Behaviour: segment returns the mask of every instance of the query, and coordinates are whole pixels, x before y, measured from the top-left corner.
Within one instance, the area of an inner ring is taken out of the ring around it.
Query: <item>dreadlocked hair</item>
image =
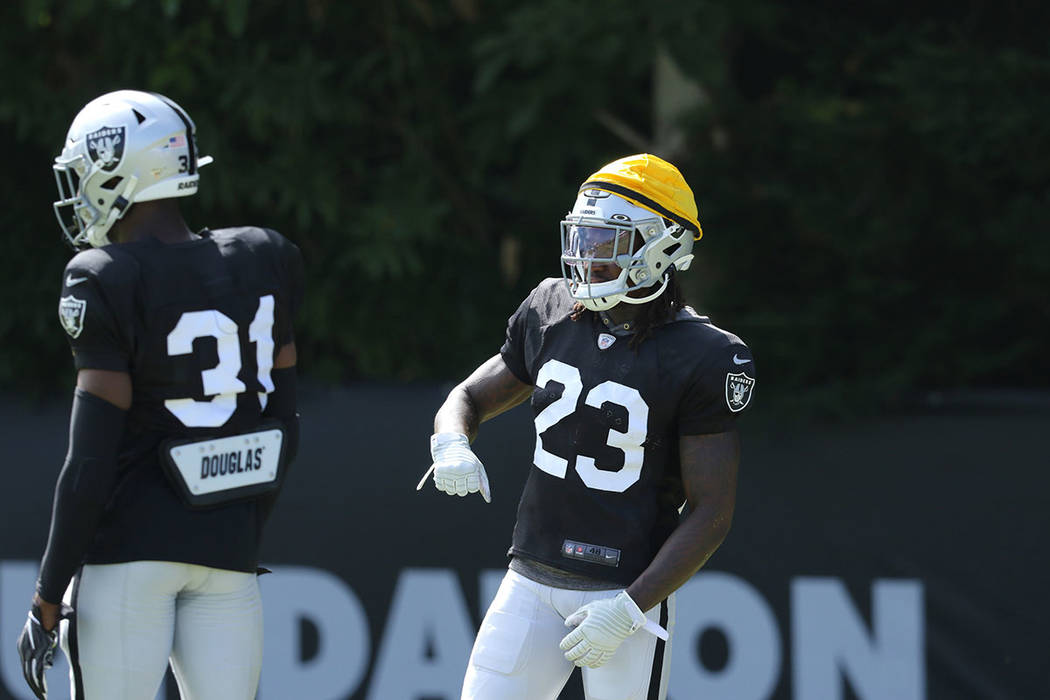
[[[635,332],[629,343],[629,347],[637,351],[643,341],[648,338],[657,327],[671,321],[675,316],[686,304],[684,293],[676,277],[676,269],[672,266],[668,273],[668,287],[662,294],[652,301],[643,305],[634,321],[635,327]]]
[[[672,320],[679,311],[686,306],[687,302],[683,291],[676,277],[676,270],[673,266],[668,271],[668,287],[662,294],[652,301],[642,305],[637,316],[634,320],[635,333],[629,342],[629,347],[637,351],[640,346],[652,333],[659,326]],[[582,303],[576,301],[569,315],[572,321],[578,321],[587,309]]]

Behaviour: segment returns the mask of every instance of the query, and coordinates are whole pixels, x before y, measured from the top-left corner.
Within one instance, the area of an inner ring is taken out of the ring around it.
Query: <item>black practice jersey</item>
[[[58,315],[71,343],[76,368],[124,371],[132,376],[133,398],[118,459],[118,479],[84,562],[97,564],[144,560],[178,561],[226,569],[255,571],[261,522],[254,500],[235,502],[204,510],[190,510],[181,500],[161,468],[161,445],[174,438],[205,439],[250,431],[259,424],[268,393],[275,388],[270,374],[278,348],[293,340],[292,319],[304,293],[302,261],[297,247],[273,230],[249,227],[202,232],[199,240],[169,245],[148,239],[79,252],[65,269]]]
[[[501,354],[508,368],[522,381],[535,386],[531,399],[537,434],[534,462],[521,497],[510,553],[598,579],[629,585],[648,565],[678,522],[679,510],[685,500],[679,458],[679,436],[720,433],[733,429],[737,416],[749,405],[756,377],[751,353],[740,339],[687,308],[673,321],[656,328],[636,350],[629,347],[630,336],[611,334],[598,314],[586,312],[575,322],[570,317],[574,302],[562,278],[544,280],[511,316]]]

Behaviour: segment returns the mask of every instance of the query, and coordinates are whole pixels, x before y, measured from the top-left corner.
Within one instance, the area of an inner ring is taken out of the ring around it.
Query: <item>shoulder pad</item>
[[[698,314],[692,307],[688,305],[679,310],[672,322],[696,322],[710,324],[710,317]]]
[[[114,257],[110,254],[108,250],[101,248],[91,248],[78,252],[74,257],[70,259],[65,268],[67,272],[76,272],[96,275],[112,263],[114,262]]]
[[[238,239],[252,243],[266,243],[269,239],[266,230],[255,226],[244,226],[242,227],[233,227],[210,230],[210,236],[213,240],[220,241],[234,239]]]
[[[63,283],[66,287],[74,286],[85,277],[92,277],[102,283],[116,284],[137,277],[139,264],[132,254],[116,245],[111,245],[100,248],[92,248],[78,252],[66,265]]]
[[[272,229],[253,226],[246,226],[221,229],[210,231],[212,239],[221,244],[226,241],[235,240],[241,241],[249,247],[254,249],[269,248],[279,251],[278,255],[284,257],[299,253],[298,247],[283,235]]]
[[[543,279],[530,296],[530,305],[537,313],[542,325],[547,325],[566,318],[576,304],[568,290],[567,282],[561,277]]]

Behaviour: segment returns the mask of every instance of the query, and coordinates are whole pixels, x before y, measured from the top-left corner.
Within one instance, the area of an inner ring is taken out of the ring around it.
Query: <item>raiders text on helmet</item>
[[[575,299],[594,311],[606,310],[621,302],[639,304],[653,300],[666,290],[670,268],[687,269],[693,257],[692,246],[702,235],[697,209],[691,189],[673,165],[653,155],[640,154],[626,157],[608,164],[588,178],[581,186],[573,209],[561,223],[563,274]],[[654,292],[630,297],[629,291],[654,288]]]
[[[77,248],[110,244],[108,233],[113,224],[136,202],[191,195],[197,193],[198,168],[211,162],[211,157],[198,157],[194,122],[175,102],[159,94],[130,90],[122,90],[103,95],[89,102],[78,114],[70,127],[62,153],[56,158],[53,166],[60,195],[53,207],[65,236]]]

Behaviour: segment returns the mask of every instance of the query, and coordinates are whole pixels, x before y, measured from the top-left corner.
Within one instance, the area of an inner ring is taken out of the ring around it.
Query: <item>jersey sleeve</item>
[[[300,248],[276,231],[266,230],[267,234],[272,242],[276,245],[281,264],[283,285],[288,303],[277,310],[275,321],[277,346],[280,347],[294,341],[294,319],[300,308],[304,298],[305,284],[304,264]]]
[[[87,256],[82,253],[71,260],[65,270],[58,306],[59,321],[66,333],[73,355],[76,369],[97,369],[117,371],[129,371],[131,359],[131,343],[122,330],[122,325],[113,307],[111,295],[114,291],[107,289],[96,256]]]
[[[533,380],[529,372],[526,360],[526,339],[528,331],[530,313],[536,293],[535,288],[511,316],[508,321],[505,340],[501,348],[500,353],[509,370],[523,383],[532,384]]]
[[[741,343],[734,342],[711,353],[693,372],[689,386],[680,403],[678,425],[680,435],[698,435],[725,432],[733,428],[739,415],[749,407],[756,382],[755,363],[749,348]]]

